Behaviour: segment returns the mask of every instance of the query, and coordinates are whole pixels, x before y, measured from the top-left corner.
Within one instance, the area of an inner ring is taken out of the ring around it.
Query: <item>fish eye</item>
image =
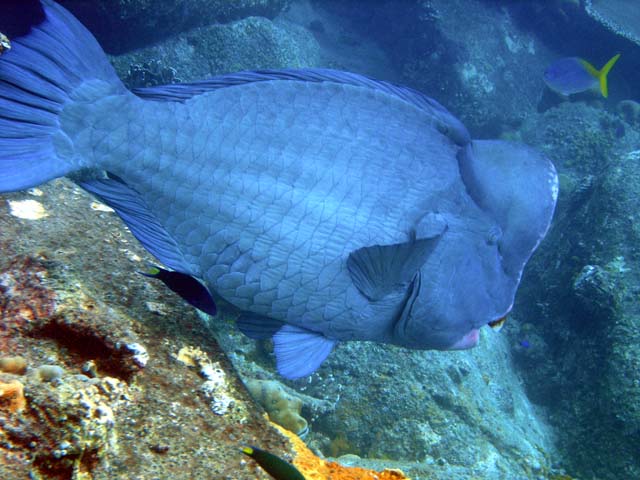
[[[493,226],[488,232],[486,240],[487,245],[493,245],[497,244],[498,242],[502,237],[502,230],[497,226]],[[500,247],[498,243],[498,249]]]

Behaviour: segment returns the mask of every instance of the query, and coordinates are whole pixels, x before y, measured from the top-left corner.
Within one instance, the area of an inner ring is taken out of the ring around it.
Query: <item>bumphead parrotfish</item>
[[[477,344],[479,328],[504,317],[510,311],[523,268],[549,227],[558,194],[557,174],[550,160],[527,146],[500,141],[471,140],[466,128],[439,103],[413,90],[351,73],[320,69],[243,72],[200,82],[127,91],[94,38],[72,15],[51,0],[41,0],[46,18],[26,35],[11,39],[12,47],[0,56],[0,192],[22,190],[67,174],[115,210],[146,249],[171,270],[197,279],[212,295],[221,297],[242,310],[238,323],[241,330],[255,338],[273,337],[278,372],[291,379],[315,372],[338,341],[363,340],[389,343],[417,349],[465,349]]]

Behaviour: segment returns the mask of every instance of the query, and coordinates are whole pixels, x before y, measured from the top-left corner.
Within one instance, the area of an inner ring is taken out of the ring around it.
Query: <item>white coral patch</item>
[[[114,212],[114,210],[110,207],[102,203],[93,201],[90,205],[91,209],[96,211],[109,212]]]
[[[37,220],[49,216],[42,204],[35,200],[15,200],[17,201],[8,200],[11,215],[19,218],[31,220]]]
[[[149,355],[145,347],[139,343],[131,343],[125,345],[125,348],[134,354],[133,359],[134,363],[140,367],[144,368],[149,360]]]

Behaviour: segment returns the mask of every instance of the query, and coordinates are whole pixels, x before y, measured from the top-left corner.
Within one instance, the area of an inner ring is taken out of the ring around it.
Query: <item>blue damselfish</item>
[[[127,91],[94,38],[72,15],[51,0],[41,0],[46,18],[26,35],[11,39],[11,49],[0,54],[0,192],[19,191],[67,174],[115,210],[137,238],[164,265],[179,275],[180,289],[188,276],[198,279],[214,298],[223,298],[241,310],[238,327],[253,338],[273,337],[278,372],[291,379],[315,372],[339,340],[370,340],[419,349],[463,349],[477,345],[480,327],[503,318],[510,311],[524,266],[550,226],[558,191],[557,173],[549,160],[528,146],[500,141],[472,141],[464,125],[436,101],[416,91],[351,73],[320,69],[241,72],[199,82]]]

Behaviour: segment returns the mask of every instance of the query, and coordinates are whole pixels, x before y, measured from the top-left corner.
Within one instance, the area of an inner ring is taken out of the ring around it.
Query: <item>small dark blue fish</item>
[[[524,339],[524,340],[519,341],[519,345],[523,348],[528,349],[530,346],[530,344],[528,340]]]
[[[161,280],[166,286],[177,294],[190,304],[207,314],[214,316],[217,311],[216,306],[208,290],[197,280],[191,276],[180,272],[166,270],[156,266],[152,266],[147,272],[140,271],[139,273],[145,276]]]
[[[273,454],[255,447],[242,447],[242,452],[251,457],[270,475],[277,480],[305,480],[305,478],[295,466],[281,458]]]
[[[607,75],[620,56],[620,54],[616,54],[599,70],[585,60],[577,57],[571,57],[560,59],[549,66],[544,73],[544,80],[548,87],[557,92],[564,95],[568,95],[582,92],[599,87],[600,91],[605,98],[608,97]]]

